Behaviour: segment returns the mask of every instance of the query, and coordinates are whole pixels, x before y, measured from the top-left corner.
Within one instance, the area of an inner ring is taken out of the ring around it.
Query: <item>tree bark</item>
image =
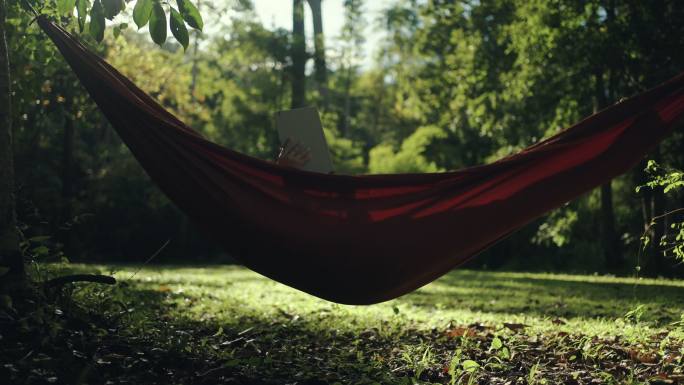
[[[191,80],[190,91],[191,99],[194,103],[196,101],[195,92],[199,70],[198,65],[198,56],[199,44],[202,32],[194,29],[194,47],[192,59],[191,76]],[[197,4],[196,5],[199,12],[201,13],[201,0],[197,0]]]
[[[65,253],[70,256],[72,250],[71,231],[69,224],[73,218],[74,164],[74,133],[73,110],[73,101],[72,96],[67,91],[63,107],[64,123],[64,127],[62,149],[62,204],[59,223],[57,227],[60,231]]]
[[[623,260],[621,253],[620,243],[615,230],[615,220],[613,200],[612,181],[609,181],[600,187],[600,192],[601,198],[600,221],[600,228],[601,240],[606,268],[610,270],[615,270],[621,267]],[[597,68],[595,75],[595,113],[604,108],[608,104],[602,68]]]
[[[621,251],[620,242],[615,230],[615,221],[613,199],[612,181],[608,181],[607,183],[601,186],[601,226],[602,240],[604,248],[604,253],[606,261],[606,267],[611,270],[615,270],[621,268],[623,264],[623,259],[620,253]]]
[[[327,98],[328,94],[327,85],[327,70],[325,52],[325,43],[324,39],[321,4],[321,0],[307,0],[312,11],[314,36],[314,59],[315,77],[318,89],[321,96],[323,105],[327,105]]]
[[[9,58],[6,37],[6,0],[0,0],[0,265],[10,269],[5,275],[0,278],[3,283],[13,283],[24,281],[25,277],[23,258],[19,246],[20,239],[16,221],[14,189],[14,171],[12,142],[11,93]]]
[[[299,108],[304,106],[306,102],[305,95],[306,80],[305,75],[305,70],[307,55],[306,51],[305,38],[304,11],[303,0],[293,0],[293,38],[291,51],[292,65],[292,91],[291,108]]]
[[[350,129],[351,100],[351,94],[352,76],[353,70],[352,66],[351,61],[346,69],[346,74],[344,90],[344,110],[342,130],[341,135],[348,138]]]

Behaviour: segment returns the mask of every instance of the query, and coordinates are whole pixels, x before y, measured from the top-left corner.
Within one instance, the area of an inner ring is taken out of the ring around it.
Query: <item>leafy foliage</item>
[[[327,95],[313,82],[309,82],[307,99],[318,105],[338,173],[437,172],[492,162],[578,121],[599,108],[597,88],[608,104],[654,85],[678,72],[684,65],[684,53],[673,36],[683,36],[681,8],[666,0],[662,9],[653,4],[628,2],[516,1],[463,2],[402,0],[390,3],[379,20],[370,20],[363,1],[344,1],[345,23],[340,32],[327,29]],[[172,238],[171,245],[160,258],[221,258],[217,246],[202,237],[150,182],[70,73],[68,67],[16,3],[9,10],[15,98],[14,117],[21,219],[42,229],[35,234],[55,233],[73,258],[135,258]],[[200,2],[141,0],[121,3],[113,0],[39,1],[41,12],[57,17],[70,31],[82,30],[86,42],[102,38],[103,44],[91,46],[178,117],[214,141],[253,156],[272,160],[278,146],[272,112],[288,108],[291,95],[291,31],[272,28],[258,20],[249,1],[227,0]],[[483,253],[472,266],[629,274],[637,259],[640,235],[653,218],[681,205],[681,187],[662,195],[664,188],[644,189],[636,196],[633,186],[645,184],[641,169],[612,181],[615,231],[624,256],[623,267],[607,267],[601,253],[604,246],[597,234],[603,221],[601,194],[597,191],[572,202]],[[676,132],[658,151],[659,163],[675,169],[682,169],[681,145],[684,136]],[[648,274],[681,274],[682,270],[667,260]],[[384,34],[377,52],[369,52],[364,43],[370,33]],[[63,226],[74,216],[95,213],[88,225]],[[64,130],[72,122],[74,135],[69,148]],[[165,44],[163,49],[152,49],[147,33],[157,44]],[[199,33],[205,22],[212,27],[210,33]],[[652,232],[656,246],[664,231]],[[669,221],[667,235],[678,232]],[[71,148],[71,163],[63,155]]]
[[[425,155],[428,151],[428,147],[435,142],[440,140],[446,138],[447,134],[441,129],[435,126],[426,126],[419,128],[410,136],[403,141],[399,151],[395,152],[389,144],[384,144],[377,146],[370,151],[369,170],[373,173],[425,172],[435,172],[440,170],[435,163],[428,160]]]
[[[176,0],[178,10],[166,2],[159,0],[137,0],[133,9],[133,20],[139,29],[150,23],[149,33],[153,41],[160,46],[166,42],[167,31],[169,23],[173,36],[186,50],[189,44],[189,37],[186,25],[201,31],[203,27],[203,20],[196,6],[188,0]],[[79,28],[82,32],[85,27],[87,13],[90,19],[89,28],[90,34],[96,41],[100,42],[104,39],[105,19],[112,20],[126,9],[126,0],[83,0],[57,0],[57,14],[62,15],[72,15],[76,8]],[[169,22],[167,22],[167,8],[169,15]]]
[[[655,226],[657,221],[666,221],[670,220],[669,229],[670,231],[662,236],[657,242],[665,256],[671,256],[678,260],[684,262],[684,220],[671,220],[674,218],[684,218],[684,208],[680,208],[671,211],[659,217],[653,219],[649,226]],[[636,187],[638,193],[642,188],[657,189],[661,188],[666,193],[673,194],[680,190],[684,190],[684,172],[677,170],[673,170],[664,168],[651,159],[647,164],[646,171],[652,178],[644,185]],[[647,247],[652,242],[646,231],[642,237],[643,248]]]

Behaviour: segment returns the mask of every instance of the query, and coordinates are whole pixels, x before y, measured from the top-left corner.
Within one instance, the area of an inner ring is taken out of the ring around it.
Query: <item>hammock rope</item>
[[[395,298],[429,283],[535,219],[631,169],[684,118],[684,73],[654,88],[601,111],[567,129],[520,152],[490,164],[444,173],[348,176],[320,174],[282,167],[211,143],[167,111],[123,75],[46,17],[38,16],[38,23],[58,48],[89,93],[154,183],[205,232],[220,242],[229,253],[250,269],[287,285],[328,300],[348,304],[371,304]]]

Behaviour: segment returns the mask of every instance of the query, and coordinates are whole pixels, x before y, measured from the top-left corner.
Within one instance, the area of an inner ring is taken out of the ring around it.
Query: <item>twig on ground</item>
[[[49,280],[44,283],[44,288],[51,288],[64,286],[65,284],[79,282],[91,282],[96,283],[107,284],[112,285],[116,283],[116,279],[110,276],[95,274],[77,274],[73,275],[68,275],[55,278]]]

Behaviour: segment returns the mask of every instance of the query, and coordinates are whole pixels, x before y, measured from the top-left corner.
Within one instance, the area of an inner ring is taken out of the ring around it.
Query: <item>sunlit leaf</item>
[[[500,338],[496,337],[494,337],[492,341],[490,349],[495,350],[501,349],[503,346],[503,344]]]
[[[153,0],[138,0],[134,8],[133,13],[133,18],[135,23],[139,29],[146,25],[150,18],[153,6]]]
[[[164,44],[166,40],[167,34],[167,24],[166,15],[161,3],[157,1],[153,6],[149,21],[150,23],[150,34],[154,42],[160,46]]]
[[[84,30],[89,7],[90,5],[90,0],[77,0],[76,6],[77,6],[78,17],[79,31],[82,32]]]
[[[187,24],[192,27],[199,30],[203,30],[203,21],[201,16],[197,8],[188,0],[177,0],[178,10],[179,8],[180,13]]]
[[[471,373],[477,370],[480,366],[476,361],[470,360],[464,360],[462,364],[463,370],[466,372]]]
[[[62,15],[68,14],[72,13],[74,8],[76,5],[76,0],[58,0],[57,3],[57,9],[59,14]]]
[[[170,19],[170,27],[173,35],[180,44],[187,50],[189,43],[189,35],[183,19],[180,13],[175,9],[171,6]]]

